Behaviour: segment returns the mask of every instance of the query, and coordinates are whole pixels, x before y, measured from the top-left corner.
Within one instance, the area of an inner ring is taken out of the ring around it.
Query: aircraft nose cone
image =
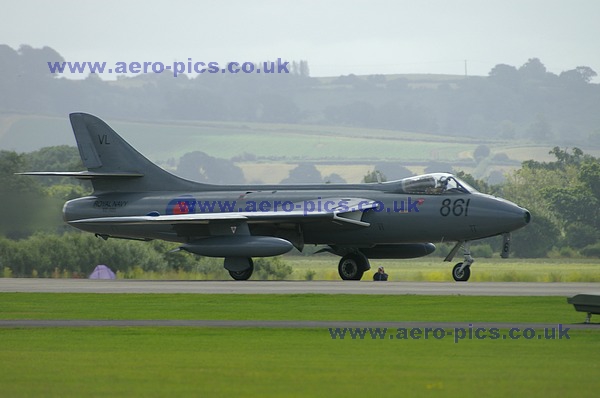
[[[511,204],[505,213],[507,220],[512,226],[514,229],[518,229],[527,225],[531,222],[531,214],[528,210],[521,207],[515,204],[511,203]]]
[[[531,213],[526,209],[521,207],[514,203],[504,199],[499,198],[495,198],[495,204],[491,207],[495,207],[494,218],[495,218],[494,222],[497,227],[501,227],[505,229],[505,233],[516,230],[526,226],[531,222]]]

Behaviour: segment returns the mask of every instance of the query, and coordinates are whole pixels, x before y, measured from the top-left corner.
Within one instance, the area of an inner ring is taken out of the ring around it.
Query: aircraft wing
[[[208,224],[212,222],[240,220],[249,223],[274,223],[289,222],[296,223],[329,220],[333,222],[346,223],[366,227],[370,224],[361,220],[364,211],[378,207],[377,202],[368,199],[356,198],[349,199],[333,198],[294,203],[294,209],[290,211],[285,211],[281,209],[274,211],[238,212],[222,212],[167,215],[123,216],[92,218],[70,221],[76,224],[108,224],[131,225],[149,225],[166,224],[171,225],[192,224]],[[307,202],[313,204],[327,201],[344,204],[327,209],[315,209],[311,206],[307,206]]]
[[[61,177],[73,177],[77,179],[87,179],[110,178],[137,178],[142,177],[145,175],[140,173],[134,172],[117,172],[105,173],[85,171],[78,172],[32,172],[14,173],[20,175],[38,176]]]

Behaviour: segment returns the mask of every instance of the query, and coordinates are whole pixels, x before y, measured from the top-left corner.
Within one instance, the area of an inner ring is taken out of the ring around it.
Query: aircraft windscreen
[[[405,193],[416,194],[421,194],[440,195],[450,193],[468,193],[477,192],[476,190],[464,182],[452,175],[447,173],[433,173],[409,178],[402,180],[402,188]]]

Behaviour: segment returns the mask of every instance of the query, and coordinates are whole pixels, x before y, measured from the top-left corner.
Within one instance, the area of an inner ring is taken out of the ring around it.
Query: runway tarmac
[[[51,279],[15,278],[0,278],[0,292],[93,293],[164,293],[221,294],[370,294],[397,295],[460,295],[483,296],[561,296],[568,297],[581,293],[600,293],[600,283],[540,283],[518,282],[402,282],[341,281],[157,281],[121,280]]]

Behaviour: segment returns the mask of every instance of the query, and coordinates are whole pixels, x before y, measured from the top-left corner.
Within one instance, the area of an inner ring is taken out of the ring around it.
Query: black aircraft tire
[[[452,271],[452,275],[455,281],[458,282],[467,282],[470,277],[470,267],[467,267],[462,270],[462,272],[459,272],[459,268],[463,265],[462,261],[461,263],[457,263],[454,267]]]
[[[250,267],[242,271],[228,271],[231,277],[235,280],[248,280],[251,276],[253,272],[254,268],[252,259],[248,259],[250,260]]]
[[[367,261],[365,257],[355,253],[344,256],[340,261],[338,267],[338,271],[341,279],[346,280],[360,280],[362,277],[367,267]]]

